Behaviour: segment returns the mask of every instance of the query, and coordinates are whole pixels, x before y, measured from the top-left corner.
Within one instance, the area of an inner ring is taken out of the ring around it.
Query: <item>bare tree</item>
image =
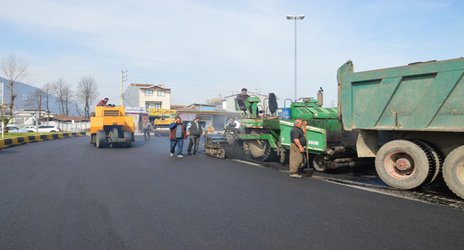
[[[69,85],[62,79],[58,79],[57,81],[52,84],[52,92],[54,93],[58,100],[60,107],[60,113],[67,116],[69,115],[69,104],[71,100],[72,91]]]
[[[79,83],[78,84],[77,88],[76,93],[78,100],[78,101],[82,103],[84,107],[85,117],[90,117],[90,103],[94,101],[96,98],[98,93],[97,86],[96,82],[93,77],[83,77]]]
[[[2,119],[5,125],[13,118],[14,103],[16,96],[14,89],[15,83],[20,79],[26,76],[28,72],[28,68],[26,63],[21,59],[15,56],[8,56],[10,57],[3,58],[0,63],[0,70],[8,82],[7,84],[9,89],[10,95],[10,101],[8,105],[9,118],[4,119],[2,113]]]
[[[75,109],[77,113],[77,115],[81,117],[82,116],[81,109],[82,111],[81,107],[79,107],[78,103],[76,102],[78,101],[74,102],[75,106]]]
[[[38,110],[40,108],[44,106],[44,101],[46,100],[42,99],[39,104],[39,102],[37,97],[40,96],[42,96],[43,98],[44,93],[42,89],[36,89],[35,91],[28,95],[28,97],[25,103],[26,108]]]

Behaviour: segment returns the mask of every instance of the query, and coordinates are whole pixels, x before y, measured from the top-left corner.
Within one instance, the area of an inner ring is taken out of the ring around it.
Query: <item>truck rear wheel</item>
[[[444,180],[450,190],[458,196],[464,199],[464,146],[460,146],[452,151],[446,158],[443,165],[443,172],[442,170]]]
[[[377,173],[384,182],[390,186],[401,189],[414,189],[424,184],[432,173],[431,169],[434,165],[434,160],[431,154],[429,154],[419,145],[411,141],[403,140],[395,140],[387,143],[381,147],[376,156],[375,165]]]
[[[96,144],[95,144],[97,148],[101,148],[105,147],[107,143],[106,142],[106,135],[105,131],[101,130],[99,131],[97,131],[96,136]]]
[[[424,141],[420,140],[410,140],[413,142],[419,145],[427,154],[432,156],[433,161],[431,165],[430,166],[430,171],[431,171],[427,179],[423,184],[424,185],[430,184],[431,183],[435,181],[435,180],[438,176],[443,164],[443,155],[439,149],[434,146],[434,145]]]

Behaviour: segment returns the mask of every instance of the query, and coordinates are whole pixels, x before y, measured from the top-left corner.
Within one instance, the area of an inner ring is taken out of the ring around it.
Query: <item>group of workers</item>
[[[312,174],[312,169],[304,170],[306,164],[309,160],[307,149],[306,128],[307,122],[300,119],[295,119],[293,127],[290,132],[290,138],[291,142],[289,156],[289,176],[293,178],[301,178],[304,176],[308,176]],[[177,117],[174,123],[169,126],[170,132],[169,136],[170,140],[170,156],[174,157],[176,146],[177,148],[177,157],[182,159],[183,144],[185,139],[189,138],[189,144],[187,152],[190,156],[192,153],[192,145],[194,155],[197,153],[199,144],[200,137],[203,132],[202,128],[199,124],[200,118],[197,116],[192,122],[188,123],[187,127],[184,127],[183,123],[180,117]],[[231,117],[226,125],[226,129],[240,130],[240,122]],[[243,88],[236,98],[242,100],[244,100],[250,96],[247,93],[247,89]]]
[[[187,155],[197,155],[200,142],[200,138],[203,133],[203,129],[200,123],[200,117],[196,116],[186,127],[180,117],[176,117],[174,122],[169,125],[170,155],[173,158],[177,152],[177,158],[183,158],[183,149],[184,141],[189,137],[189,142],[187,150]],[[306,127],[307,122],[300,119],[295,119],[293,128],[290,133],[290,140],[291,142],[289,156],[289,176],[293,178],[301,178],[305,175],[310,175],[312,172],[304,172],[304,163],[309,161],[307,151]],[[155,128],[150,122],[146,122],[143,127],[145,141],[150,139],[150,132]],[[239,130],[240,126],[240,122],[231,117],[225,127],[229,129]],[[249,97],[246,88],[242,88],[241,93],[237,95],[236,99],[244,100]],[[98,102],[97,106],[107,106],[108,98],[104,98]]]
[[[187,150],[187,155],[195,155],[197,154],[200,142],[200,138],[203,133],[203,129],[200,123],[200,117],[196,116],[193,121],[189,122],[186,127],[179,116],[175,118],[175,122],[170,124],[169,127],[170,131],[169,135],[170,143],[170,156],[173,157],[175,156],[177,146],[177,158],[183,158],[183,145],[185,140],[189,137],[189,142]]]

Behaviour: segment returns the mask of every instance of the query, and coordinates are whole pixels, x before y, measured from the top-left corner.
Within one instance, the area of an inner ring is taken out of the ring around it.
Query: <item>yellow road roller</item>
[[[134,139],[134,125],[133,118],[125,115],[125,110],[124,106],[97,106],[95,112],[95,116],[90,118],[90,130],[91,138],[90,143],[95,145],[97,148],[110,147],[130,147]]]

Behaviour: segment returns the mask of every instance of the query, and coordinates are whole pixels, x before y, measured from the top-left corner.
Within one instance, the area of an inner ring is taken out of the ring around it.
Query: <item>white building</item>
[[[237,95],[238,94],[233,94],[235,95],[231,95],[223,97],[222,105],[222,109],[226,110],[228,112],[237,112],[235,109],[235,99]],[[250,92],[246,93],[250,96],[255,96],[259,97],[261,101],[260,105],[263,105],[265,99],[269,97],[268,96],[260,93]]]
[[[124,106],[129,107],[142,107],[147,109],[151,108],[162,109],[170,109],[171,105],[171,89],[166,88],[159,84],[147,84],[131,83],[127,88],[124,93]]]

